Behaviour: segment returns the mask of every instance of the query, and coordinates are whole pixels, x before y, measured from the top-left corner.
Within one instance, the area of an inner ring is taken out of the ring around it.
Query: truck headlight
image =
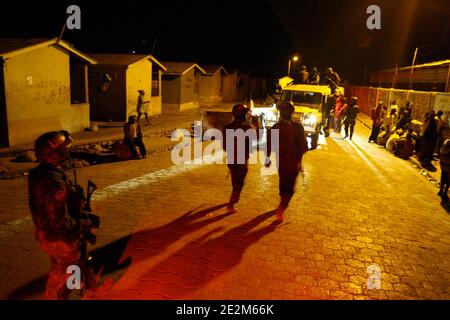
[[[303,120],[303,124],[304,126],[315,127],[317,123],[317,117],[313,114],[308,114],[304,116]]]

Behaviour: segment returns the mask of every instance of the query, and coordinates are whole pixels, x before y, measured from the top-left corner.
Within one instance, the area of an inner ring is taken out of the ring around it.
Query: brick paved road
[[[394,157],[376,146],[367,144],[368,129],[359,125],[354,143],[343,141],[340,135],[332,135],[320,149],[307,154],[304,161],[305,177],[299,180],[297,192],[281,226],[274,225],[273,209],[278,205],[277,178],[257,165],[252,165],[237,213],[230,215],[222,205],[229,198],[230,184],[225,165],[171,165],[169,152],[146,160],[87,167],[80,170],[79,179],[83,182],[90,177],[100,186],[93,207],[103,217],[94,254],[103,267],[104,278],[114,281],[113,288],[100,292],[99,297],[109,299],[450,299],[450,216],[441,206],[436,195],[437,190],[407,162]],[[0,181],[0,209],[3,222],[0,226],[0,245],[1,298],[39,298],[48,265],[47,257],[40,253],[33,237],[33,229],[27,208],[26,180]],[[376,264],[381,270],[381,290],[367,289],[367,267]]]

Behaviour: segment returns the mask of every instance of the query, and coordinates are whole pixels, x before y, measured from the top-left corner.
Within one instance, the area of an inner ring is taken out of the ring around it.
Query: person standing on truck
[[[279,143],[276,157],[279,176],[279,188],[280,202],[276,212],[276,217],[279,222],[283,221],[285,211],[288,207],[291,199],[293,195],[298,175],[301,171],[301,167],[303,155],[307,152],[308,148],[304,129],[301,123],[292,120],[292,114],[295,110],[294,105],[290,102],[284,102],[279,105],[280,119],[270,130],[278,130]],[[267,141],[267,157],[270,158],[272,145],[272,141]],[[270,166],[270,161],[266,160],[266,166]]]
[[[359,113],[360,109],[358,105],[357,104],[358,100],[357,97],[353,96],[350,100],[350,104],[349,104],[344,112],[344,122],[343,120],[345,127],[345,136],[344,138],[345,140],[348,136],[351,141],[354,131],[354,127],[356,123],[357,114]]]
[[[222,146],[227,154],[227,164],[231,175],[232,185],[232,193],[229,200],[227,208],[232,212],[236,212],[235,204],[239,202],[240,196],[248,170],[248,161],[253,140],[257,138],[256,130],[250,125],[246,124],[247,119],[250,109],[242,104],[233,105],[232,113],[234,120],[224,127]],[[245,140],[239,142],[240,138]]]
[[[309,74],[307,70],[307,67],[303,65],[303,66],[300,67],[299,78],[299,83],[302,84],[306,84],[309,78]]]
[[[330,67],[326,69],[325,76],[325,84],[329,86],[331,88],[332,92],[332,94],[337,87],[338,89],[338,87],[340,83],[340,79],[339,75],[335,72],[334,73],[333,69]]]
[[[307,81],[308,84],[313,85],[319,85],[320,81],[320,76],[316,67],[313,67],[310,72],[309,77]]]

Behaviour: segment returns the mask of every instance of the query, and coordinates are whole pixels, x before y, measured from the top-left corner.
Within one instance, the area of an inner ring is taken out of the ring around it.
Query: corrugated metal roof
[[[6,53],[14,51],[45,42],[46,42],[52,39],[49,39],[40,38],[28,39],[20,39],[4,38],[0,38],[0,55]]]
[[[227,70],[222,66],[220,65],[202,65],[201,67],[205,70],[206,74],[210,75],[214,75],[215,74],[221,70],[222,70],[226,73],[224,74],[228,74]]]
[[[162,62],[166,67],[167,69],[166,74],[181,75],[187,72],[194,67],[201,71],[202,73],[206,73],[206,71],[197,64],[192,62]]]

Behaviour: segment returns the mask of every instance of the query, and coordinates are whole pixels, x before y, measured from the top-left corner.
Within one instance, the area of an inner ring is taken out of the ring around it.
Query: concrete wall
[[[199,104],[200,98],[200,73],[196,71],[195,67],[190,70],[181,76],[181,80],[180,111],[182,111],[199,108],[200,102]]]
[[[143,60],[128,66],[126,73],[126,119],[130,115],[137,112],[137,104],[139,93],[137,91],[141,89],[145,91],[145,101],[151,100],[151,91],[152,63],[148,60]],[[149,103],[145,107],[150,114],[151,112],[151,107]]]
[[[80,131],[89,126],[89,103],[70,105],[70,66],[68,53],[54,47],[46,47],[13,57],[5,61],[4,68],[5,92],[9,138],[9,145],[13,146],[33,143],[38,136],[47,131],[65,129],[71,132]]]
[[[223,100],[222,94],[223,88],[223,77],[222,72],[218,72],[213,75],[201,75],[200,80],[200,103],[206,105],[213,105],[219,103]]]
[[[423,122],[426,113],[434,109],[436,111],[441,109],[450,114],[450,110],[443,109],[437,102],[438,101],[437,97],[441,97],[447,95],[439,92],[414,91],[410,90],[391,89],[367,87],[351,87],[347,96],[358,96],[358,103],[362,111],[370,116],[370,110],[375,107],[379,101],[383,101],[384,104],[389,106],[394,99],[399,107],[404,107],[407,101],[412,101],[412,118]]]

